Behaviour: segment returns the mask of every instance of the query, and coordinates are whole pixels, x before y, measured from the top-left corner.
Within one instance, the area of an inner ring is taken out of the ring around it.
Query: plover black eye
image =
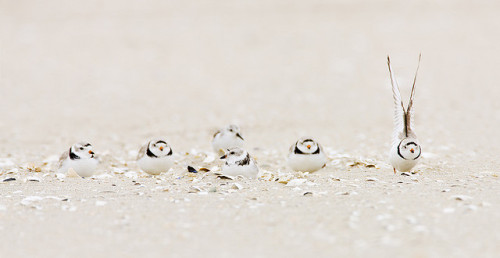
[[[84,150],[84,148],[82,147],[78,148],[81,150]]]

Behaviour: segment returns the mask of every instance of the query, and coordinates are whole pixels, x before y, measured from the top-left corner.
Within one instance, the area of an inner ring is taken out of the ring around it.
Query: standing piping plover
[[[59,173],[67,173],[71,169],[75,171],[79,176],[84,177],[89,177],[93,175],[96,169],[99,162],[94,153],[92,149],[93,148],[91,144],[86,142],[79,142],[70,147],[70,149],[62,154],[59,161],[58,170]]]
[[[413,107],[413,103],[415,92],[415,84],[421,57],[419,54],[419,59],[414,79],[408,106],[406,110],[402,101],[399,88],[392,69],[389,56],[387,57],[395,106],[394,121],[395,127],[393,135],[393,141],[390,153],[390,162],[396,174],[396,171],[405,172],[410,171],[417,163],[421,155],[421,147],[418,142],[416,135],[412,129],[414,113]]]
[[[137,163],[141,170],[149,174],[154,175],[158,175],[162,172],[167,172],[173,165],[174,161],[172,156],[173,152],[171,148],[165,140],[159,139],[154,139],[143,145],[139,151],[137,159]]]
[[[212,146],[215,152],[221,155],[225,154],[225,150],[236,147],[243,148],[244,140],[240,133],[239,127],[235,125],[228,125],[228,126],[218,131],[214,134],[212,142]]]
[[[289,167],[296,171],[307,172],[313,172],[318,170],[326,166],[327,158],[320,144],[315,141],[309,137],[301,137],[295,144],[291,146],[287,159],[287,163]]]
[[[226,154],[221,157],[221,159],[225,159],[226,161],[222,168],[222,174],[230,176],[236,176],[241,175],[250,178],[256,178],[259,170],[253,158],[249,154],[248,152],[240,148],[236,147],[235,148],[231,148],[226,151]]]

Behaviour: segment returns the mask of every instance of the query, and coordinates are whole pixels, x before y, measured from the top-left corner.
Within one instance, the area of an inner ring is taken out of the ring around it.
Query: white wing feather
[[[415,93],[415,88],[416,80],[419,68],[421,58],[421,54],[419,54],[419,58],[417,68],[416,70],[412,88],[409,102],[407,112],[407,120],[408,132],[408,136],[411,136],[416,138],[416,136],[413,130],[414,120],[414,111],[413,104]]]
[[[390,74],[394,103],[394,125],[393,140],[393,144],[397,144],[403,139],[405,132],[405,122],[404,122],[406,115],[403,103],[401,99],[400,91],[392,69],[389,56],[387,58],[388,62],[388,66]]]

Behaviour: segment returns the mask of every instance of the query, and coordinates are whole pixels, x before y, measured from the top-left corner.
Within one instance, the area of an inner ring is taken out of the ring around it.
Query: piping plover
[[[227,150],[225,154],[220,158],[226,160],[225,164],[222,167],[222,174],[230,176],[236,176],[241,175],[250,178],[256,178],[259,170],[253,158],[249,154],[248,152],[238,147],[234,147],[236,148],[231,148]]]
[[[289,167],[296,171],[307,172],[313,172],[318,170],[326,166],[327,158],[320,144],[315,141],[309,137],[301,137],[296,143],[291,146],[287,159],[287,163]]]
[[[399,87],[398,85],[392,69],[389,56],[387,57],[392,87],[395,109],[394,118],[395,130],[394,128],[392,147],[390,153],[390,162],[396,174],[396,171],[405,172],[410,171],[417,163],[421,155],[421,148],[417,140],[416,135],[412,129],[414,113],[413,107],[413,103],[415,92],[415,84],[421,57],[419,54],[419,59],[414,79],[410,97],[407,109],[406,110],[401,98]]]
[[[63,174],[67,173],[69,169],[73,169],[79,176],[84,177],[89,177],[93,175],[96,169],[99,162],[92,149],[93,149],[92,144],[85,142],[79,142],[70,147],[70,149],[62,154],[59,160],[58,168],[58,172]]]
[[[137,163],[141,170],[149,174],[154,175],[158,175],[162,172],[167,172],[172,166],[174,162],[172,155],[173,151],[166,141],[162,139],[154,139],[143,145],[139,151],[137,159]]]
[[[235,125],[228,125],[228,126],[218,131],[214,134],[212,142],[212,146],[215,152],[221,155],[225,154],[225,150],[236,147],[243,148],[244,140],[240,133],[239,127]]]

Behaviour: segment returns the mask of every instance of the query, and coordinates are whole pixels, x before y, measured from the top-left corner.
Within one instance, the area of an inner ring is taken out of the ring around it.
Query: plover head
[[[221,157],[221,159],[226,159],[226,164],[231,165],[229,164],[244,165],[248,165],[250,162],[250,157],[247,151],[237,147],[233,148],[231,148],[226,151],[226,154]]]
[[[172,155],[172,150],[171,148],[165,140],[161,139],[154,139],[149,142],[147,152],[147,156],[154,158],[164,157],[167,156]]]
[[[320,152],[320,148],[318,143],[310,137],[302,137],[297,141],[295,145],[294,152],[296,154],[319,154]]]
[[[86,142],[81,142],[74,144],[70,149],[70,159],[74,160],[77,159],[85,159],[94,158],[93,146],[90,143]]]
[[[228,125],[225,129],[224,127],[225,134],[226,133],[236,136],[235,137],[242,139],[240,140],[244,140],[240,132],[240,128],[236,125],[230,124],[232,125]]]
[[[420,157],[421,153],[421,148],[419,144],[418,143],[417,139],[409,137],[410,138],[404,138],[400,143],[398,147],[398,155],[402,158],[406,160],[415,160]]]

